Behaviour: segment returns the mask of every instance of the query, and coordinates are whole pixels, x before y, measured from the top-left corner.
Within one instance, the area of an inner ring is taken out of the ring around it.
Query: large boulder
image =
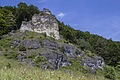
[[[65,54],[69,57],[71,58],[80,57],[81,57],[84,52],[79,49],[76,47],[72,45],[68,44],[61,44],[58,46],[64,49],[63,52]]]
[[[90,57],[83,59],[82,62],[83,66],[86,66],[88,69],[89,70],[93,72],[96,72],[96,69],[102,69],[103,71],[103,66],[105,65],[104,60],[104,59],[100,57],[88,58]]]
[[[50,36],[56,39],[60,39],[59,32],[58,23],[55,16],[54,17],[48,9],[44,9],[43,11],[38,14],[35,14],[32,18],[32,20],[28,22],[24,21],[22,23],[20,30],[21,32],[30,31],[40,33],[46,33],[47,36]]]

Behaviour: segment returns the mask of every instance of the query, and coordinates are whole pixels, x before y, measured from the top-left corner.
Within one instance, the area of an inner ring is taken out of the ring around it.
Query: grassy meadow
[[[26,65],[22,63],[18,63],[17,61],[10,59],[6,59],[6,57],[2,56],[0,56],[0,80],[107,80],[109,79],[105,79],[104,76],[101,75],[101,76],[90,74],[84,74],[80,72],[73,72],[67,71],[63,71],[55,70],[57,71],[51,70],[46,70],[46,71],[36,67],[31,67],[33,66]]]

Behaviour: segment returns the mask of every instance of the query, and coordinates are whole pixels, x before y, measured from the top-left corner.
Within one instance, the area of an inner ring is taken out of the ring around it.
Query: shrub
[[[7,68],[11,68],[12,67],[10,63],[9,62],[6,66]]]
[[[5,48],[9,47],[13,39],[14,38],[10,37],[8,38],[4,38],[0,40],[0,47],[1,45],[4,49]]]
[[[2,51],[2,47],[0,47],[0,51]]]
[[[65,51],[64,47],[59,47],[59,50],[64,53]]]
[[[24,56],[27,58],[30,58],[34,59],[36,55],[35,54],[32,54]]]
[[[39,63],[44,61],[45,63],[46,59],[39,55],[40,56],[38,56],[33,60],[37,63]]]
[[[117,70],[120,71],[120,61],[118,62],[116,63],[118,63],[116,67]]]
[[[6,52],[5,54],[4,52],[4,56],[5,56],[9,59],[16,59],[17,58],[17,54],[19,53],[15,52],[9,52],[11,53]]]
[[[77,49],[75,52],[76,55],[79,55],[80,54]]]
[[[107,78],[114,80],[116,79],[116,73],[114,67],[109,66],[105,66],[104,69],[104,76]]]
[[[34,64],[38,67],[39,67],[41,62],[44,62],[42,63],[47,64],[46,58],[41,57],[43,56],[37,55],[39,56],[35,57],[34,62],[37,64]]]
[[[84,50],[85,54],[89,57],[92,57],[97,56],[95,54],[88,50]]]
[[[26,48],[24,46],[20,45],[19,47],[19,51],[26,51]]]

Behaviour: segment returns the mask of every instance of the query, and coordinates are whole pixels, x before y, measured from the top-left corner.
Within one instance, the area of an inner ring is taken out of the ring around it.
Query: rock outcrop
[[[22,40],[24,39],[16,39],[15,41],[14,39],[10,46],[12,48],[19,48],[20,44],[21,45],[28,49],[27,51],[21,51],[17,52],[19,53],[17,56],[18,61],[23,62],[26,64],[29,64],[34,66],[35,65],[36,65],[35,61],[33,60],[37,57],[40,56],[46,59],[46,61],[48,64],[44,64],[44,61],[42,62],[38,65],[40,68],[49,69],[49,68],[54,69],[59,69],[61,67],[67,66],[72,64],[70,60],[69,61],[68,56],[69,58],[74,59],[77,57],[82,57],[80,56],[84,54],[84,52],[80,50],[76,47],[72,45],[63,43],[61,44],[59,44],[52,40],[46,40],[46,39],[41,41],[41,44],[38,40],[28,39]],[[31,59],[31,57],[35,57],[34,58],[34,59]],[[34,55],[33,52],[30,52],[33,50],[34,51]],[[36,48],[36,52],[35,50]],[[76,53],[77,51],[77,55]],[[31,56],[29,57],[27,56]],[[67,55],[68,57],[66,57]],[[47,65],[49,64],[49,66]],[[31,55],[32,53],[32,56]]]
[[[82,60],[82,63],[84,67],[85,65],[88,69],[89,70],[92,72],[96,72],[96,69],[102,69],[103,71],[103,66],[105,66],[104,59],[100,57],[95,57],[93,58],[86,58]]]
[[[80,70],[84,70],[84,67],[82,66],[86,66],[89,71],[96,73],[96,69],[102,69],[103,71],[103,67],[105,64],[103,58],[96,56],[88,56],[85,51],[83,51],[76,46],[70,43],[66,43],[66,41],[62,40],[55,40],[51,38],[47,37],[48,36],[52,37],[56,39],[60,39],[58,24],[58,23],[55,17],[51,13],[48,9],[44,9],[43,11],[38,14],[35,14],[32,18],[32,20],[27,22],[25,21],[23,21],[20,29],[21,32],[17,32],[11,31],[10,36],[14,39],[12,39],[9,44],[10,49],[5,51],[0,51],[0,55],[7,55],[17,59],[19,62],[23,62],[30,65],[40,67],[38,68],[51,69],[57,70],[55,69],[60,69],[60,67],[72,66],[73,67]],[[46,35],[42,34],[37,34],[40,33],[46,33]],[[8,38],[9,36],[10,35],[6,36],[3,38]],[[76,64],[78,65],[76,68]],[[5,52],[8,51],[7,53]],[[1,36],[0,38],[1,40]]]
[[[59,32],[58,23],[55,16],[53,16],[49,10],[44,8],[44,10],[38,14],[34,14],[31,21],[28,22],[24,21],[22,23],[20,30],[21,32],[30,31],[40,33],[46,33],[46,35],[52,37],[56,39],[60,39]]]
[[[19,47],[21,45],[29,49],[40,49],[41,47],[41,45],[38,40],[33,40],[27,39],[29,40],[16,39],[18,40],[13,40],[12,45],[11,43],[10,47]]]

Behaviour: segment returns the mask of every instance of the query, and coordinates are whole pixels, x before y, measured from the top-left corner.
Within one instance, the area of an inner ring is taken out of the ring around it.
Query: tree
[[[15,17],[12,13],[12,12],[4,8],[1,8],[0,11],[0,35],[1,35],[5,34],[9,32],[13,29],[14,29],[15,25],[16,26],[15,24],[16,20],[15,22]]]
[[[8,30],[9,28],[9,31],[16,29],[16,21],[15,17],[12,13],[11,11],[6,17],[7,18],[6,22],[7,20],[7,26],[9,26]]]
[[[28,6],[26,3],[22,3],[22,2],[18,4],[18,8],[16,10],[17,24],[18,28],[20,28],[22,21],[27,21],[31,20],[31,19],[34,14],[38,14],[40,12],[37,7],[36,7],[32,5]]]
[[[22,2],[18,4],[18,8],[16,10],[16,15],[17,25],[19,29],[20,27],[20,26],[22,22],[22,21],[26,20],[28,12],[27,9],[27,4],[26,3],[22,3]]]

